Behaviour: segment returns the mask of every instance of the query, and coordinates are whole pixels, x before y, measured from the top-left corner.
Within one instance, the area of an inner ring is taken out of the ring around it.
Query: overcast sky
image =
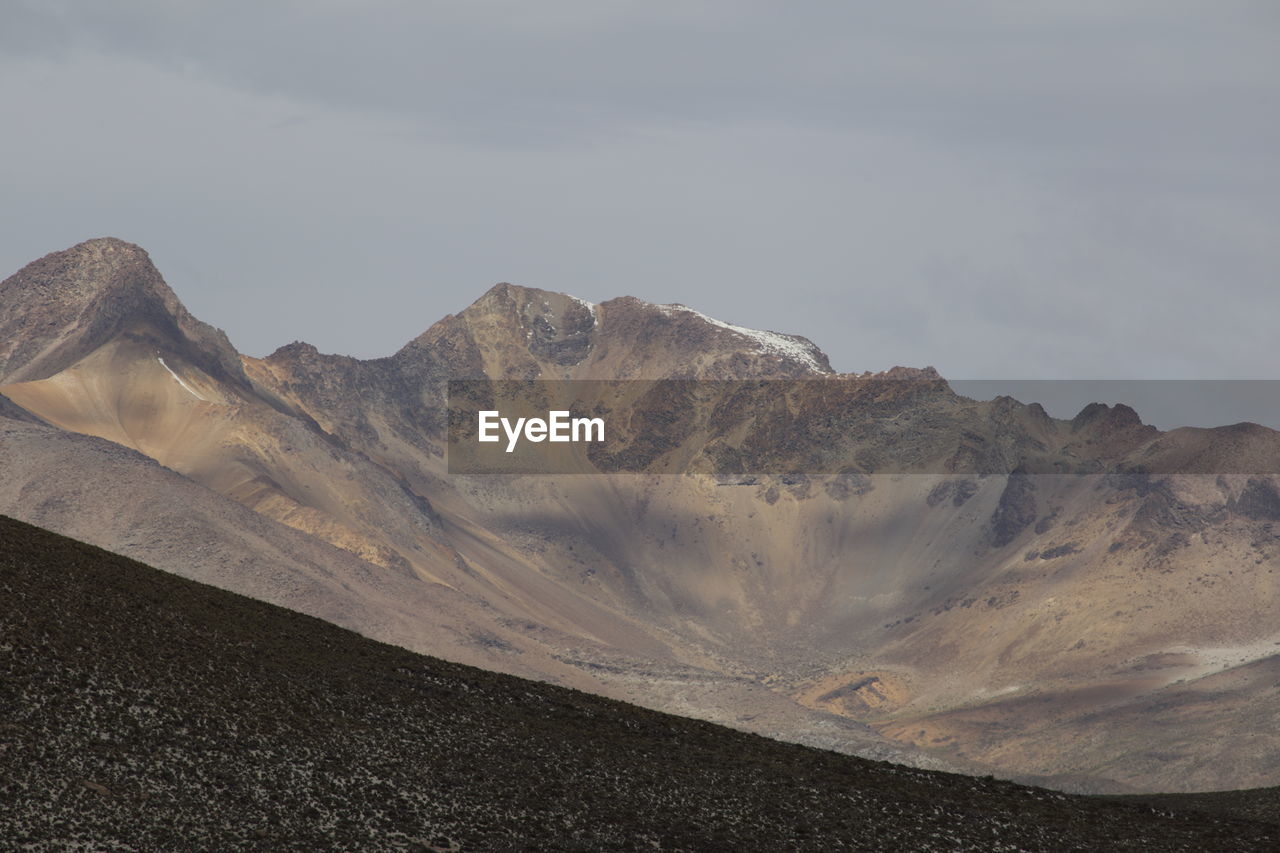
[[[810,336],[843,371],[931,364],[952,378],[1277,378],[1280,292],[1280,3],[1223,0],[887,2],[614,2],[590,0],[415,2],[116,0],[110,3],[0,0],[0,275],[88,237],[112,235],[143,245],[186,305],[254,356],[296,339],[358,357],[388,355],[443,315],[461,310],[498,280],[562,291],[597,301],[621,295],[687,304],[729,322]]]

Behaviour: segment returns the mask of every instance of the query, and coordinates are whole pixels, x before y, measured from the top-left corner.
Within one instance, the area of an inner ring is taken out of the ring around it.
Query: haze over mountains
[[[383,359],[353,360],[295,342],[260,360],[238,354],[223,334],[190,316],[138,246],[102,238],[42,258],[0,284],[0,512],[222,587],[328,619],[372,637],[485,668],[542,679],[806,743],[921,764],[1048,780],[1065,788],[1172,791],[1260,786],[1280,782],[1280,629],[1274,623],[1280,563],[1280,433],[1255,425],[1158,432],[1125,406],[1090,406],[1069,422],[1005,397],[983,403],[955,395],[932,370],[895,369],[887,375],[834,375],[825,356],[806,338],[738,329],[685,308],[618,298],[595,306],[565,295],[501,284]],[[851,406],[826,411],[820,391],[778,409],[759,399],[720,400],[711,419],[704,401],[671,401],[691,412],[692,426],[671,446],[652,447],[637,473],[524,477],[450,475],[445,462],[445,383],[459,379],[801,379],[853,389]],[[695,464],[727,437],[783,455],[822,451],[847,461],[827,474],[724,479]]]

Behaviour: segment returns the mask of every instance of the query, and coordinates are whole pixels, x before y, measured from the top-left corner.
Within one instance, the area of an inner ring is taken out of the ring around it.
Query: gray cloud
[[[189,307],[256,355],[297,337],[354,355],[386,355],[444,313],[457,311],[499,279],[602,298],[628,293],[657,301],[680,301],[730,321],[809,335],[846,371],[929,363],[956,377],[1273,377],[1280,210],[1279,20],[1272,4],[1162,2],[1029,4],[1000,0],[963,4],[546,2],[357,3],[51,2],[7,4],[0,32],[0,104],[7,118],[0,181],[6,188],[0,261],[7,269],[87,237],[110,233],[145,245]]]

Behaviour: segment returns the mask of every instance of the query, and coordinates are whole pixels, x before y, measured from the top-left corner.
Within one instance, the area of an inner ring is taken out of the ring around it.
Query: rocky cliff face
[[[439,321],[388,359],[358,360],[291,343],[262,360],[236,356],[222,335],[190,317],[136,246],[96,240],[38,261],[5,282],[4,410],[131,447],[220,495],[461,609],[466,627],[416,638],[417,648],[554,680],[823,746],[1056,778],[1061,785],[1166,788],[1276,783],[1274,761],[1219,757],[1227,746],[1209,733],[1237,719],[1239,742],[1270,750],[1274,731],[1262,680],[1244,672],[1271,661],[1280,553],[1275,527],[1280,436],[1257,425],[1160,433],[1125,406],[1091,405],[1069,422],[1009,398],[980,402],[958,396],[933,369],[836,376],[822,353],[802,337],[732,327],[681,306],[653,305],[628,297],[593,305],[563,294],[499,284],[464,311]],[[679,430],[633,429],[618,474],[528,477],[449,475],[445,457],[445,385],[461,379],[699,379],[698,384],[664,386],[646,414]],[[1212,679],[1222,714],[1196,716],[1190,692]],[[9,489],[4,512],[36,515],[35,487]],[[1123,722],[1145,718],[1181,735],[1140,739]],[[360,606],[366,633],[400,631],[403,607],[381,623]]]

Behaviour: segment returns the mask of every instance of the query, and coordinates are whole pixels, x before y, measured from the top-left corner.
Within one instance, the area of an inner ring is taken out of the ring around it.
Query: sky
[[[931,365],[955,379],[1270,379],[1277,378],[1280,242],[1280,3],[1159,0],[977,0],[965,3],[542,0],[207,2],[200,0],[0,0],[0,277],[48,252],[108,234],[143,245],[191,312],[226,331],[238,349],[259,357],[294,339],[358,357],[387,356],[444,315],[461,310],[499,280],[571,293],[596,302],[623,295],[688,305],[730,323],[809,336],[842,372]]]

